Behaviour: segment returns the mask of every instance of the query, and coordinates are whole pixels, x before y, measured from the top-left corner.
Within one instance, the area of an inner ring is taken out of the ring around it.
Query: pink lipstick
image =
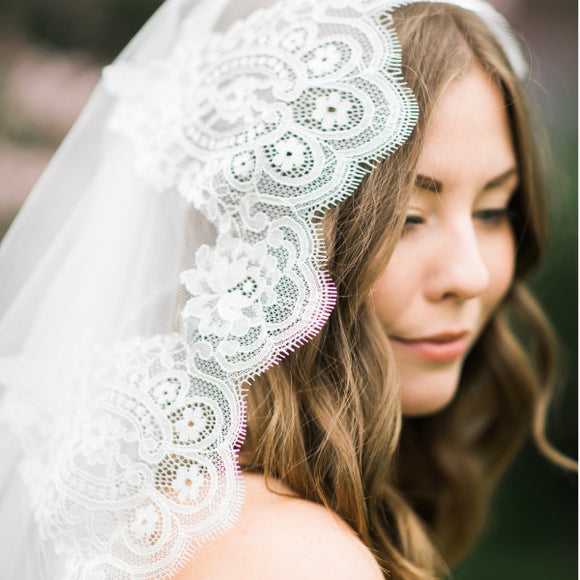
[[[447,332],[425,337],[411,338],[404,338],[392,335],[391,339],[396,347],[399,346],[415,356],[426,359],[439,362],[450,362],[460,357],[466,353],[469,345],[466,330],[461,332]]]

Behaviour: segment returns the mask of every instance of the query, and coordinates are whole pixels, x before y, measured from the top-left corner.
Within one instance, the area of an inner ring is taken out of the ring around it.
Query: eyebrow
[[[425,189],[434,193],[439,193],[443,188],[442,182],[431,177],[425,176],[417,173],[415,181],[415,186],[421,189]]]
[[[513,167],[491,180],[484,186],[483,190],[485,191],[493,189],[499,187],[509,180],[513,175],[517,175],[517,168]]]
[[[443,188],[443,184],[441,181],[425,175],[417,174],[415,181],[415,186],[421,189],[427,190],[437,194],[442,192]],[[483,191],[488,191],[499,187],[509,180],[512,176],[517,174],[517,169],[513,167],[487,182],[483,188]]]

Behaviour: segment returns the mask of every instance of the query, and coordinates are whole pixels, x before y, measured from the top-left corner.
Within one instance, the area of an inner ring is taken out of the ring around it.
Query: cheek
[[[489,287],[482,297],[485,322],[502,300],[510,288],[513,280],[515,265],[515,257],[516,253],[515,240],[511,227],[506,225],[502,231],[497,235],[493,237],[492,241],[482,245],[483,251],[483,259],[487,266],[490,276],[490,280]]]
[[[370,302],[380,321],[387,328],[393,325],[396,321],[408,308],[419,285],[419,278],[420,274],[416,268],[410,268],[409,264],[414,262],[407,256],[403,246],[399,245],[394,252],[387,267],[375,285],[370,295]]]

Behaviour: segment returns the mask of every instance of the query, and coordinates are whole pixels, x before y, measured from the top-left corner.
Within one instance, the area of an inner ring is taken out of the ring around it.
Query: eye
[[[474,218],[483,223],[484,225],[492,227],[497,226],[503,223],[507,220],[512,220],[516,217],[516,213],[511,207],[502,207],[500,208],[491,208],[479,210],[474,213]]]
[[[414,229],[414,227],[418,225],[423,224],[425,220],[421,216],[417,215],[407,215],[405,221],[403,231],[403,235],[409,232]]]

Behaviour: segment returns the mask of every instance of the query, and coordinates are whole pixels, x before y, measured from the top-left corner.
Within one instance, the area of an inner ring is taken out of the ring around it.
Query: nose
[[[425,286],[426,298],[434,301],[449,298],[464,300],[476,297],[489,287],[490,279],[490,272],[482,254],[480,244],[473,226],[464,224],[449,224],[441,234],[439,243],[433,245],[432,250],[434,257],[428,282]]]

